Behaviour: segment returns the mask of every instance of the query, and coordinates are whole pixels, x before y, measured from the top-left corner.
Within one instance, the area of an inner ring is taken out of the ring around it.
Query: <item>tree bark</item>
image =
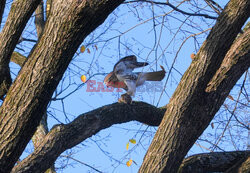
[[[47,134],[48,134],[47,118],[47,114],[45,114],[44,116],[43,114],[42,120],[41,120],[39,125],[36,130],[36,131],[32,137],[32,141],[34,146],[34,150],[37,150]],[[49,168],[44,171],[46,173],[56,173],[54,165],[54,163],[51,163]],[[19,164],[22,162],[17,163]]]
[[[59,125],[53,128],[44,139],[35,152],[30,155],[15,167],[11,172],[35,172],[38,170],[49,167],[62,152],[74,146],[103,129],[107,128],[113,124],[127,122],[134,120],[153,126],[156,126],[160,123],[166,108],[157,108],[149,104],[137,102],[133,102],[131,106],[123,104],[114,104],[105,106],[87,113],[81,115],[75,120],[73,122],[66,125]],[[213,87],[218,94],[211,97],[221,98],[220,93],[226,91],[225,97],[240,76],[249,65],[249,55],[250,45],[249,40],[250,28],[245,33],[238,38],[231,47],[224,59],[220,67],[207,88],[210,93]]]
[[[37,172],[41,172],[47,169],[57,158],[61,153],[97,133],[101,130],[109,127],[114,124],[128,122],[134,120],[153,126],[159,125],[165,112],[165,108],[157,108],[149,104],[141,102],[133,102],[131,106],[124,104],[116,103],[102,107],[87,113],[81,115],[72,122],[66,125],[61,124],[54,127],[52,129],[46,136],[40,145],[36,149],[33,153],[26,158],[13,169],[12,172],[23,172],[30,172],[34,173]]]
[[[231,152],[218,152],[206,153],[194,155],[185,159],[181,165],[179,169],[178,173],[184,173],[213,172],[224,172],[226,171],[236,164],[241,161],[241,163],[245,160],[250,156],[250,151],[235,151]]]
[[[35,11],[35,22],[37,34],[37,37],[40,38],[43,32],[44,26],[45,26],[44,13],[43,1],[42,0]]]
[[[46,109],[48,103],[63,74],[77,49],[85,37],[97,27],[102,24],[109,14],[123,2],[123,0],[108,0],[94,1],[90,0],[82,1],[73,1],[54,0],[52,6],[48,20],[45,27],[44,32],[39,41],[33,49],[15,81],[11,86],[0,109],[0,161],[0,172],[10,172],[22,152],[34,133]]]
[[[243,25],[250,15],[250,1],[246,0],[239,1],[235,0],[231,0],[219,17],[215,25],[190,66],[183,76],[176,90],[167,106],[167,110],[154,138],[149,148],[139,171],[144,173],[161,172],[177,172],[178,169],[184,157],[192,146],[208,125],[224,101],[230,91],[240,77],[249,66],[249,37],[245,38],[247,43],[244,48],[240,46],[240,51],[243,51],[245,56],[238,57],[240,62],[243,60],[243,64],[239,62],[236,66],[238,71],[230,71],[231,76],[224,76],[223,82],[214,83],[215,86],[213,90],[206,89],[209,82],[219,68],[226,54]]]
[[[6,22],[2,31],[0,34],[0,88],[0,98],[3,99],[3,97],[7,92],[11,84],[11,79],[9,65],[11,55],[22,33],[22,32],[31,16],[34,11],[41,0],[18,0],[14,2],[13,1],[11,8],[11,9]]]
[[[11,56],[11,57],[10,61],[15,63],[19,65],[21,67],[22,67],[27,59],[27,58],[18,52],[13,52]]]
[[[98,109],[82,115],[68,125],[60,125],[60,130],[56,132],[52,130],[46,137],[42,144],[40,145],[38,150],[21,162],[12,172],[24,172],[24,170],[34,172],[35,168],[44,166],[45,164],[49,166],[59,155],[59,154],[100,131],[101,130],[110,126],[116,123],[129,122],[127,121],[136,120],[146,124],[155,126],[159,124],[165,111],[165,108],[158,109],[148,104],[134,102],[131,107],[127,105],[119,104],[114,104],[107,106]],[[250,28],[243,34],[237,40],[231,47],[224,59],[221,66],[217,71],[207,88],[208,92],[211,92],[211,88],[215,88],[212,90],[218,90],[217,94],[223,91],[229,92],[230,89],[240,77],[244,71],[250,65],[249,58],[250,42],[249,44]],[[218,98],[222,97],[219,95],[214,95]]]
[[[240,167],[236,167],[236,171],[238,171],[240,173],[249,173],[250,171],[250,156],[248,156],[248,157],[243,163],[238,166]],[[230,173],[231,170],[227,170],[229,171],[226,171],[226,173]]]
[[[1,0],[0,3],[0,27],[1,29],[1,24],[3,15],[6,2],[6,0]]]

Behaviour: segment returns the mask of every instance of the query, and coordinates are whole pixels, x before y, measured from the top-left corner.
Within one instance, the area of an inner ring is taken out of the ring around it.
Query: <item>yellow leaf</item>
[[[128,151],[129,147],[129,141],[126,145],[126,148]]]
[[[136,140],[135,139],[131,139],[129,140],[132,144],[136,144]]]
[[[126,162],[126,164],[129,168],[133,162],[133,160],[131,158],[130,160]]]
[[[81,46],[80,51],[82,53],[84,53],[85,49],[86,49],[85,46]]]
[[[86,77],[87,76],[83,75],[81,77],[82,82],[85,83],[86,81]]]

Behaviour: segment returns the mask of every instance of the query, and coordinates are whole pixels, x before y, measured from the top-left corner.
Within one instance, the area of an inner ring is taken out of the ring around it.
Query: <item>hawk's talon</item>
[[[118,101],[118,103],[122,103],[131,104],[132,103],[132,99],[130,95],[126,93],[124,94],[122,94]]]

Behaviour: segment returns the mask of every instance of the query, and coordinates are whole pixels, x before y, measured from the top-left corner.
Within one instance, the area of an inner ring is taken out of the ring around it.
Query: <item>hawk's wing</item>
[[[148,65],[148,63],[146,62],[137,62],[137,60],[136,56],[132,55],[128,56],[127,56],[119,60],[114,66],[113,72],[114,71],[116,73],[122,73],[124,72],[129,73],[131,72],[136,68],[142,67]]]
[[[122,88],[126,90],[126,92],[128,88],[127,85],[123,82],[125,81],[120,81],[117,77],[113,72],[111,72],[105,77],[104,82],[108,87],[111,86],[115,88]]]

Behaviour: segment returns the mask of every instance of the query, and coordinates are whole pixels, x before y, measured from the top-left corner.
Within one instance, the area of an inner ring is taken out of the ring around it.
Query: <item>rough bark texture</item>
[[[165,108],[157,108],[149,104],[141,102],[133,102],[132,105],[129,105],[121,103],[116,103],[102,107],[87,113],[81,115],[72,122],[66,125],[58,125],[52,128],[52,129],[46,136],[40,145],[36,149],[33,153],[16,166],[11,172],[33,172],[31,173],[40,172],[46,170],[56,159],[61,153],[70,148],[76,145],[95,134],[101,130],[109,127],[114,124],[128,122],[134,120],[153,126],[159,125],[165,112]]]
[[[2,31],[0,34],[0,88],[0,97],[1,99],[5,95],[9,88],[11,83],[11,79],[9,67],[10,58],[13,51],[21,35],[23,30],[25,27],[27,22],[30,18],[32,14],[41,0],[17,0],[12,4],[11,9],[6,22]]]
[[[215,152],[209,153],[199,154],[186,158],[183,162],[179,169],[178,173],[189,173],[208,172],[225,172],[239,162],[241,162],[240,164],[250,156],[250,151],[235,151],[231,152]]]
[[[3,15],[6,2],[6,0],[1,0],[0,3],[0,27],[1,29],[1,24]]]
[[[46,20],[49,16],[51,7],[52,1],[53,0],[47,0],[46,3]]]
[[[37,33],[38,38],[40,38],[43,32],[44,27],[45,25],[44,16],[44,12],[43,1],[40,2],[42,3],[40,3],[35,11],[35,22]]]
[[[249,173],[250,171],[250,156],[248,156],[248,158],[241,164],[240,165],[237,169],[238,172],[241,173]],[[229,173],[230,170],[226,172],[227,173]]]
[[[39,126],[37,128],[35,133],[32,137],[32,141],[34,146],[34,150],[37,150],[40,145],[44,139],[45,137],[48,133],[47,118],[47,114],[43,114],[45,115],[43,116],[41,121],[40,122]],[[54,165],[54,163],[51,163],[49,168],[44,172],[46,173],[56,173]]]
[[[44,29],[44,33],[41,37],[29,56],[27,61],[19,73],[14,83],[12,84],[0,109],[0,161],[0,172],[9,172],[12,168],[21,154],[34,133],[45,111],[52,94],[55,89],[78,47],[85,37],[103,22],[114,9],[124,1],[122,0],[103,0],[95,1],[91,0],[81,1],[74,1],[54,0],[51,8],[50,15]]]
[[[39,125],[36,130],[35,134],[32,137],[32,141],[34,146],[34,150],[38,150],[37,149],[44,139],[48,132],[47,115],[46,113],[45,113],[42,118]],[[42,36],[45,25],[44,14],[44,2],[42,1],[38,6],[36,10],[35,11],[35,23],[37,34],[38,39]],[[50,169],[49,167],[45,172],[46,173],[53,173],[57,172],[55,170],[54,163],[50,165]]]
[[[219,18],[217,23],[184,76],[170,102],[160,127],[142,165],[141,172],[176,172],[182,160],[195,141],[207,126],[233,86],[250,64],[249,53],[249,30],[245,33],[232,45],[232,43],[244,22],[249,16],[249,2],[232,0]],[[86,36],[104,21],[107,17],[123,0],[108,0],[92,1],[72,0],[66,2],[62,0],[54,0],[51,5],[49,17],[45,27],[44,32],[15,81],[9,90],[0,111],[0,172],[9,172],[24,149],[37,127],[45,111],[52,94],[77,48]],[[49,168],[63,151],[74,146],[103,129],[115,124],[135,120],[151,125],[158,125],[166,109],[159,109],[144,103],[136,102],[131,105],[115,104],[105,106],[82,115],[69,124],[56,126],[41,140],[35,144],[36,148],[34,152],[15,167],[11,172],[42,172]],[[247,161],[243,163],[250,164]]]
[[[18,52],[13,52],[11,56],[11,57],[10,61],[15,63],[19,65],[21,68],[23,66],[25,61],[26,61],[27,58]]]
[[[246,49],[242,49],[246,55],[238,61],[243,60],[243,64],[238,62],[237,67],[238,71],[230,72],[234,74],[230,76],[225,76],[223,81],[215,84],[214,90],[206,89],[209,82],[219,68],[226,54],[243,25],[250,15],[250,1],[246,0],[239,1],[235,0],[231,0],[225,9],[219,17],[215,25],[196,56],[196,58],[183,76],[167,107],[167,110],[156,134],[145,157],[139,172],[145,173],[160,172],[177,172],[178,169],[184,157],[197,139],[208,125],[224,101],[230,91],[240,77],[249,66],[249,36],[247,39],[247,44]]]

